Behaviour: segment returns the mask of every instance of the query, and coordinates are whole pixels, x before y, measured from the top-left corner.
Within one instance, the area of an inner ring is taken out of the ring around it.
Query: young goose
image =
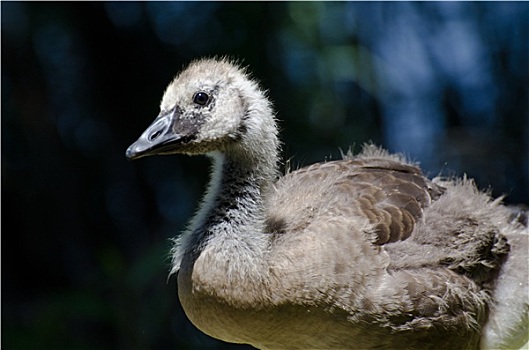
[[[200,329],[211,336],[228,342],[249,344],[262,349],[350,348],[423,349],[467,349],[521,346],[526,341],[529,309],[528,268],[528,228],[513,219],[510,210],[476,189],[471,180],[426,179],[416,165],[368,144],[359,156],[346,155],[343,160],[319,163],[280,176],[278,170],[278,132],[272,108],[265,94],[243,69],[226,59],[204,59],[193,62],[170,83],[162,99],[160,114],[125,154],[131,159],[160,154],[206,154],[214,160],[212,178],[199,210],[173,248],[172,273],[178,273],[178,295],[187,316]]]

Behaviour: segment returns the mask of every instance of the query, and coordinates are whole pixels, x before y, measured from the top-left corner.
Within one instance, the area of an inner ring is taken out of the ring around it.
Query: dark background
[[[337,157],[351,145],[358,146],[369,140],[420,162],[429,176],[467,174],[485,189],[492,188],[495,196],[506,194],[508,203],[529,203],[529,60],[529,3],[502,2],[344,3],[131,2],[55,3],[1,2],[2,76],[2,268],[2,349],[98,349],[235,348],[204,336],[188,322],[178,303],[175,278],[168,279],[170,238],[182,231],[196,207],[208,178],[208,160],[200,157],[156,157],[128,163],[123,152],[155,118],[164,88],[181,68],[193,58],[226,54],[243,60],[270,93],[280,119],[284,158],[291,158],[294,166]]]

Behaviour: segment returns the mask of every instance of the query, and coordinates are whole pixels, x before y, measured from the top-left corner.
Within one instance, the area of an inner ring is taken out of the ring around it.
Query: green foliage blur
[[[209,176],[207,159],[184,157],[156,157],[128,163],[123,152],[155,118],[164,87],[187,62],[200,57],[228,55],[246,64],[268,92],[281,122],[284,157],[294,168],[321,160],[337,158],[350,147],[357,151],[362,143],[372,141],[420,162],[429,176],[467,174],[496,196],[506,194],[507,203],[529,203],[529,3],[428,2],[424,3],[287,2],[1,2],[2,57],[2,349],[230,349],[251,347],[222,343],[201,333],[186,319],[177,298],[175,277],[168,278],[170,240],[182,231],[197,205]]]

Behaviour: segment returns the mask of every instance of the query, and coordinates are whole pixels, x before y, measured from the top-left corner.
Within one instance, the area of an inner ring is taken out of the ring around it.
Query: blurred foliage
[[[343,150],[370,140],[420,161],[429,175],[469,173],[484,188],[492,187],[494,195],[508,194],[507,202],[529,202],[529,3],[426,2],[416,3],[285,2],[103,2],[88,3],[2,2],[2,347],[8,349],[82,349],[249,348],[222,343],[206,336],[190,325],[178,303],[175,278],[168,279],[170,238],[180,233],[197,205],[208,177],[208,162],[202,158],[160,157],[127,163],[123,153],[157,114],[157,106],[166,84],[189,61],[200,56],[227,55],[243,60],[268,91],[279,115],[285,157],[296,166],[338,157]]]

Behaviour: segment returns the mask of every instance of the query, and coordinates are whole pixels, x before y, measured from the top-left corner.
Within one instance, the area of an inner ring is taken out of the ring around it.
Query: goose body
[[[173,250],[172,273],[177,273],[178,293],[182,305],[191,322],[208,335],[228,342],[249,344],[262,349],[352,348],[464,349],[521,347],[527,340],[529,316],[528,256],[529,234],[526,224],[514,219],[510,210],[475,187],[470,179],[427,179],[416,165],[369,144],[358,156],[347,155],[341,160],[314,164],[280,176],[278,169],[278,142],[276,121],[267,97],[242,68],[225,59],[205,59],[193,62],[172,81],[162,98],[160,115],[127,151],[127,157],[132,159],[157,154],[207,154],[213,161],[212,178],[199,210],[184,233],[177,240]]]

